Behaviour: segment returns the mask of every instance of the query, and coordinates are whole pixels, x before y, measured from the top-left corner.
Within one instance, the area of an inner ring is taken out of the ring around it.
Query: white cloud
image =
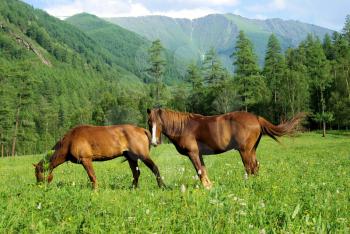
[[[189,4],[189,3],[193,3],[197,4],[200,3],[202,5],[211,5],[215,6],[226,5],[231,5],[229,6],[237,5],[239,2],[239,0],[176,0],[177,2],[181,2]]]
[[[271,8],[275,8],[276,9],[281,10],[286,8],[286,4],[285,0],[272,0],[274,1],[269,4]]]
[[[100,0],[75,0],[70,3],[58,5],[54,5],[50,7],[45,9],[49,14],[53,15],[62,19],[79,13],[85,12],[96,15],[100,17],[121,17],[132,16],[157,15],[162,15],[170,17],[179,18],[185,18],[192,19],[202,17],[209,14],[220,13],[218,10],[207,8],[182,9],[180,10],[158,11],[152,11],[148,9],[140,3],[136,3],[131,0],[127,1],[117,0],[105,0],[102,5]],[[207,0],[204,2],[213,2],[229,3],[238,2],[235,0],[221,0],[215,1],[211,0]],[[200,1],[198,0],[189,0],[192,1]],[[180,1],[184,0],[177,0]]]
[[[260,14],[256,14],[254,18],[254,19],[263,20],[267,19],[268,17],[264,15]]]
[[[198,8],[194,9],[184,9],[176,11],[172,11],[156,12],[151,13],[154,15],[161,15],[170,17],[175,18],[184,18],[193,19],[198,18],[211,14],[222,13],[218,11],[213,9],[207,8]]]
[[[286,1],[284,0],[273,0],[268,3],[262,4],[256,4],[246,7],[246,9],[252,12],[259,13],[261,14],[265,12],[273,12],[286,9],[287,5]]]
[[[45,9],[49,14],[62,18],[76,14],[86,12],[99,16],[103,17],[124,16],[130,16],[128,15],[136,16],[147,15],[151,12],[141,4],[137,3],[128,2],[119,0],[106,0],[102,4],[100,0],[75,0],[70,3],[58,5],[53,5]]]

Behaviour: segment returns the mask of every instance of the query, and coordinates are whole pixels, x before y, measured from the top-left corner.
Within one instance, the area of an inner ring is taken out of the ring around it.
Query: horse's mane
[[[59,155],[58,151],[63,147],[64,147],[65,142],[67,141],[69,137],[67,137],[71,134],[72,130],[70,130],[58,141],[56,143],[51,149],[52,152],[50,156],[48,158],[49,151],[46,156],[46,161],[51,162],[56,159]]]
[[[182,134],[188,122],[192,119],[198,117],[202,117],[201,115],[197,114],[183,112],[179,112],[167,109],[158,109],[157,111],[159,116],[162,123],[162,126],[165,133],[170,136],[178,136]]]

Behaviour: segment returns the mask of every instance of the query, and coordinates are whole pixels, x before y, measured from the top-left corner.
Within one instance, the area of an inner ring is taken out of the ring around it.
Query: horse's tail
[[[149,149],[151,148],[151,142],[152,136],[149,130],[145,129],[144,130],[144,131],[148,139]]]
[[[286,122],[282,123],[278,125],[275,125],[271,123],[262,117],[258,116],[258,120],[261,127],[261,132],[263,135],[267,135],[276,141],[279,142],[277,138],[275,137],[280,137],[286,135],[290,135],[294,133],[297,127],[301,120],[305,117],[305,113],[299,113],[290,120]]]

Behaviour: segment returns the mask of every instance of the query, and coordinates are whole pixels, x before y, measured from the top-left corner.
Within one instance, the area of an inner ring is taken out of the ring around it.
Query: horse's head
[[[49,181],[50,183],[53,178],[52,174],[50,174],[46,179],[45,177],[45,173],[46,175],[47,168],[45,168],[45,162],[46,161],[42,160],[38,163],[33,165],[35,169],[35,174],[37,182],[38,183],[44,182],[47,178],[48,183]]]
[[[158,146],[156,145],[161,144],[162,123],[161,120],[160,115],[162,110],[160,109],[151,109],[153,110],[147,109],[148,117],[148,123],[149,129],[152,134],[152,138],[151,143],[153,146]]]
[[[43,161],[42,159],[39,163],[35,164],[33,164],[33,165],[35,169],[35,175],[38,183],[43,182],[45,178],[44,173]]]

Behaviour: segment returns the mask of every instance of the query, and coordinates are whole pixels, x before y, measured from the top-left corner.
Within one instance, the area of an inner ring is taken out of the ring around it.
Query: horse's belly
[[[211,155],[223,153],[230,150],[235,149],[237,149],[237,144],[234,142],[229,142],[231,143],[223,144],[212,144],[212,145],[200,143],[197,145],[199,145],[199,149],[202,155]]]
[[[119,155],[107,156],[101,156],[103,155],[97,156],[93,156],[92,160],[95,161],[105,161],[109,160],[122,156],[122,154],[117,154]]]

